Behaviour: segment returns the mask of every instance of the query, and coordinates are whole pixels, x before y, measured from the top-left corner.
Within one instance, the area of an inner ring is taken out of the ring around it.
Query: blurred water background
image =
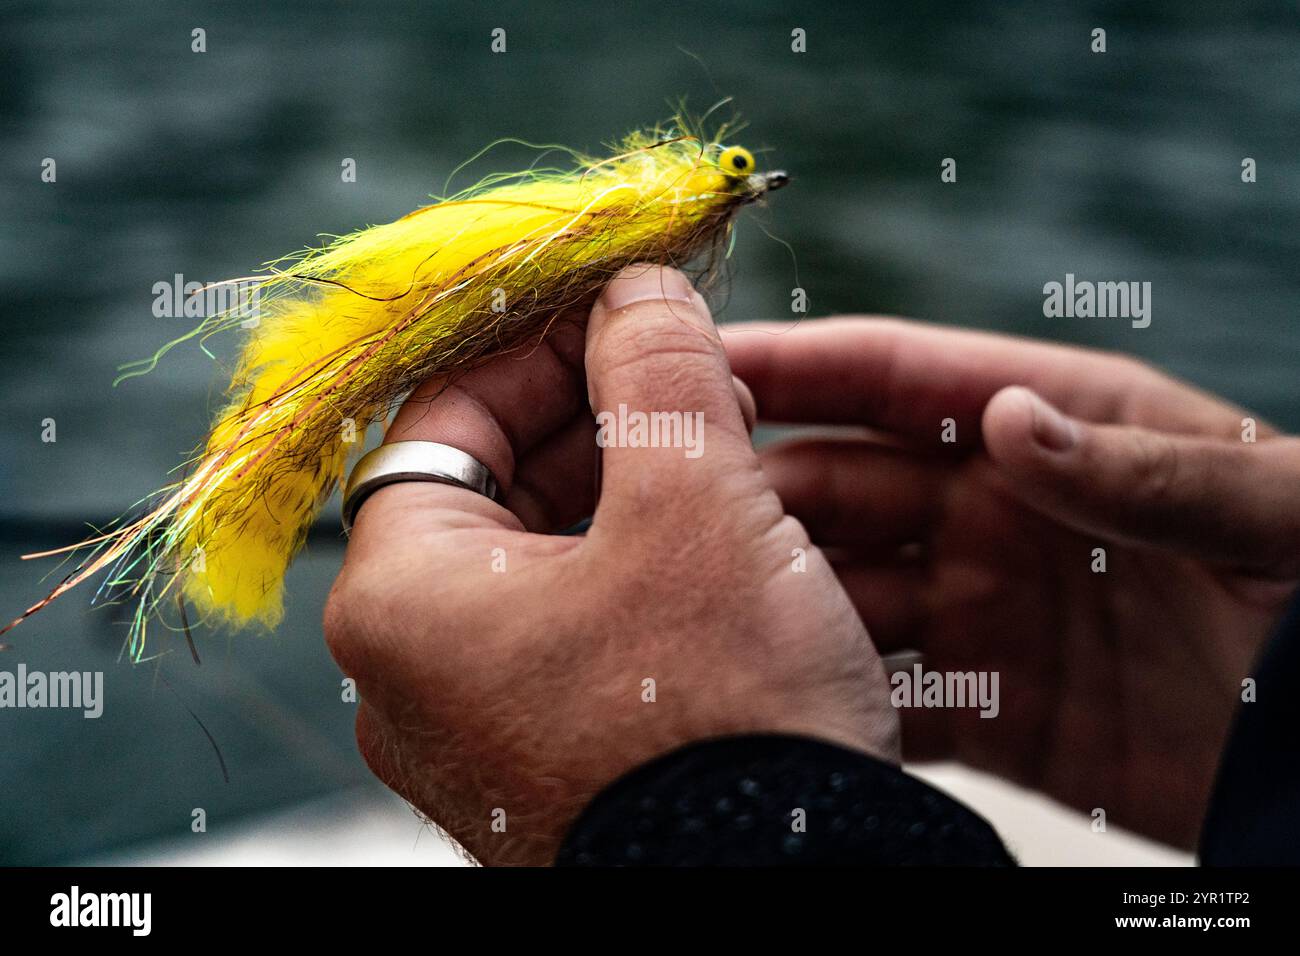
[[[263,262],[330,234],[401,216],[436,191],[460,162],[503,135],[594,149],[634,127],[666,117],[678,96],[700,111],[727,93],[751,125],[740,140],[793,175],[795,184],[741,222],[722,318],[790,318],[790,288],[806,288],[814,314],[865,310],[1095,345],[1144,357],[1293,429],[1300,426],[1300,327],[1296,319],[1300,253],[1300,16],[1294,3],[815,2],[714,0],[708,4],[355,2],[6,2],[0,8],[0,603],[5,619],[40,593],[51,564],[18,563],[18,554],[68,543],[154,489],[202,433],[224,381],[196,347],[177,349],[150,376],[110,387],[118,364],[149,355],[187,321],[152,316],[153,285],[178,273],[200,282],[247,274]],[[98,721],[70,711],[0,711],[0,863],[45,864],[108,854],[149,839],[191,833],[192,809],[205,808],[210,836],[254,813],[378,792],[353,747],[352,712],[320,636],[319,612],[343,548],[332,508],[290,577],[287,622],[274,636],[198,634],[201,668],[178,643],[160,660],[136,667],[121,661],[122,615],[86,607],[90,592],[72,594],[16,632],[0,668],[105,670],[106,708]],[[1152,326],[1136,330],[1124,319],[1044,319],[1042,285],[1065,277],[1152,282]],[[459,183],[531,160],[523,150],[504,148]],[[192,711],[219,741],[231,776],[227,784]],[[942,158],[957,159],[958,182],[940,182]],[[1107,29],[1107,53],[1090,52],[1092,28]],[[1258,183],[1241,182],[1242,158],[1258,161]],[[507,53],[490,52],[491,30],[506,29]],[[40,181],[43,158],[57,160],[57,183]],[[340,181],[343,158],[357,160],[357,182]],[[792,29],[807,31],[807,53],[791,52]],[[206,30],[207,53],[191,52],[193,28]],[[45,418],[57,421],[57,442],[41,442]]]

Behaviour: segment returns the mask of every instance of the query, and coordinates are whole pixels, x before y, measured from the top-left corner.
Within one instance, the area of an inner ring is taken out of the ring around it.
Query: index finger
[[[977,444],[982,411],[992,396],[1008,385],[1025,385],[1076,417],[1098,423],[1133,423],[1177,433],[1230,435],[1239,432],[1242,411],[1126,357],[1073,346],[1038,342],[1009,335],[937,326],[896,319],[846,317],[798,323],[763,323],[723,326],[723,340],[734,372],[750,386],[765,419],[780,422],[866,425],[913,438],[935,438],[947,417],[956,421],[957,446]]]
[[[581,321],[553,323],[543,341],[529,351],[499,356],[487,364],[450,379],[429,379],[407,398],[384,435],[384,444],[401,441],[431,441],[455,447],[481,462],[494,476],[508,505],[516,504],[512,495],[519,462],[531,452],[560,435],[586,406],[582,361],[585,333]],[[409,531],[414,522],[422,529],[489,528],[523,531],[530,518],[465,488],[428,482],[401,482],[379,488],[364,501],[355,519],[348,552],[369,551],[375,543],[394,538],[393,527]]]

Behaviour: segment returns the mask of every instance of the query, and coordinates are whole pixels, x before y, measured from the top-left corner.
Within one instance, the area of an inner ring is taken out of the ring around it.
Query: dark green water
[[[805,287],[814,313],[865,311],[911,315],[939,323],[1005,330],[1121,350],[1160,364],[1292,428],[1300,427],[1298,302],[1300,247],[1300,14],[1294,4],[1189,2],[1161,4],[716,2],[706,4],[285,2],[236,4],[6,2],[0,17],[0,610],[26,607],[48,566],[19,565],[18,553],[69,542],[85,520],[105,520],[153,489],[203,430],[221,375],[197,349],[177,350],[149,377],[110,388],[117,364],[146,355],[180,331],[183,320],[154,318],[152,285],[177,273],[202,281],[242,274],[323,234],[395,218],[417,205],[465,158],[502,135],[590,148],[669,113],[667,101],[685,95],[698,110],[729,93],[751,125],[741,139],[796,181],[741,225],[723,318],[789,317],[790,288]],[[141,668],[115,662],[123,631],[111,610],[87,611],[88,594],[71,596],[19,631],[0,668],[106,670],[106,713],[97,721],[64,711],[0,711],[0,862],[57,862],[158,834],[188,832],[191,808],[205,807],[212,832],[239,815],[367,779],[351,740],[351,713],[319,636],[319,611],[341,549],[327,528],[292,575],[288,624],[274,637],[200,635],[201,669],[183,652]],[[1064,277],[1152,282],[1152,325],[1136,330],[1124,319],[1044,319],[1041,287]],[[198,713],[221,743],[232,777],[228,785],[186,706]],[[1107,53],[1089,52],[1091,28],[1107,29]],[[957,159],[957,183],[939,181],[942,158]],[[207,30],[207,53],[190,52],[192,28]],[[507,53],[489,51],[494,27],[507,30]],[[358,182],[341,182],[342,158],[357,160]],[[1258,182],[1241,182],[1242,158],[1257,160]],[[791,29],[807,31],[807,53],[791,52]],[[57,182],[40,181],[43,158],[57,160]],[[531,157],[505,149],[499,165],[512,169]],[[57,442],[40,441],[44,418],[56,419]]]

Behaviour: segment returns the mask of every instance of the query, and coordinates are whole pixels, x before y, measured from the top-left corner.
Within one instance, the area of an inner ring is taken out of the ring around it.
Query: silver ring
[[[455,447],[431,441],[400,441],[379,446],[362,457],[353,469],[346,484],[343,497],[342,514],[344,532],[350,532],[355,516],[367,497],[380,488],[390,484],[409,481],[440,483],[464,488],[501,503],[500,486],[488,468],[472,456]]]

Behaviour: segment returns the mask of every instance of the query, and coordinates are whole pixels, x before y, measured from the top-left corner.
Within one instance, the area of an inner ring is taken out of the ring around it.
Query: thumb
[[[638,264],[622,271],[608,285],[593,308],[588,327],[585,359],[589,397],[598,428],[597,441],[601,448],[602,490],[597,519],[626,509],[643,519],[648,508],[656,508],[658,521],[677,515],[698,522],[701,508],[716,511],[745,498],[746,481],[756,490],[761,486],[761,473],[730,367],[707,305],[685,276],[674,269]]]
[[[1251,443],[1153,431],[1137,426],[1087,423],[1066,415],[1029,389],[1016,386],[998,391],[985,408],[982,428],[987,452],[1015,494],[1035,509],[1076,528],[1119,540],[1182,550],[1207,560],[1279,575],[1292,571],[1298,562],[1293,543],[1300,539],[1300,511],[1295,502],[1295,488],[1300,476],[1300,443],[1286,437]]]

